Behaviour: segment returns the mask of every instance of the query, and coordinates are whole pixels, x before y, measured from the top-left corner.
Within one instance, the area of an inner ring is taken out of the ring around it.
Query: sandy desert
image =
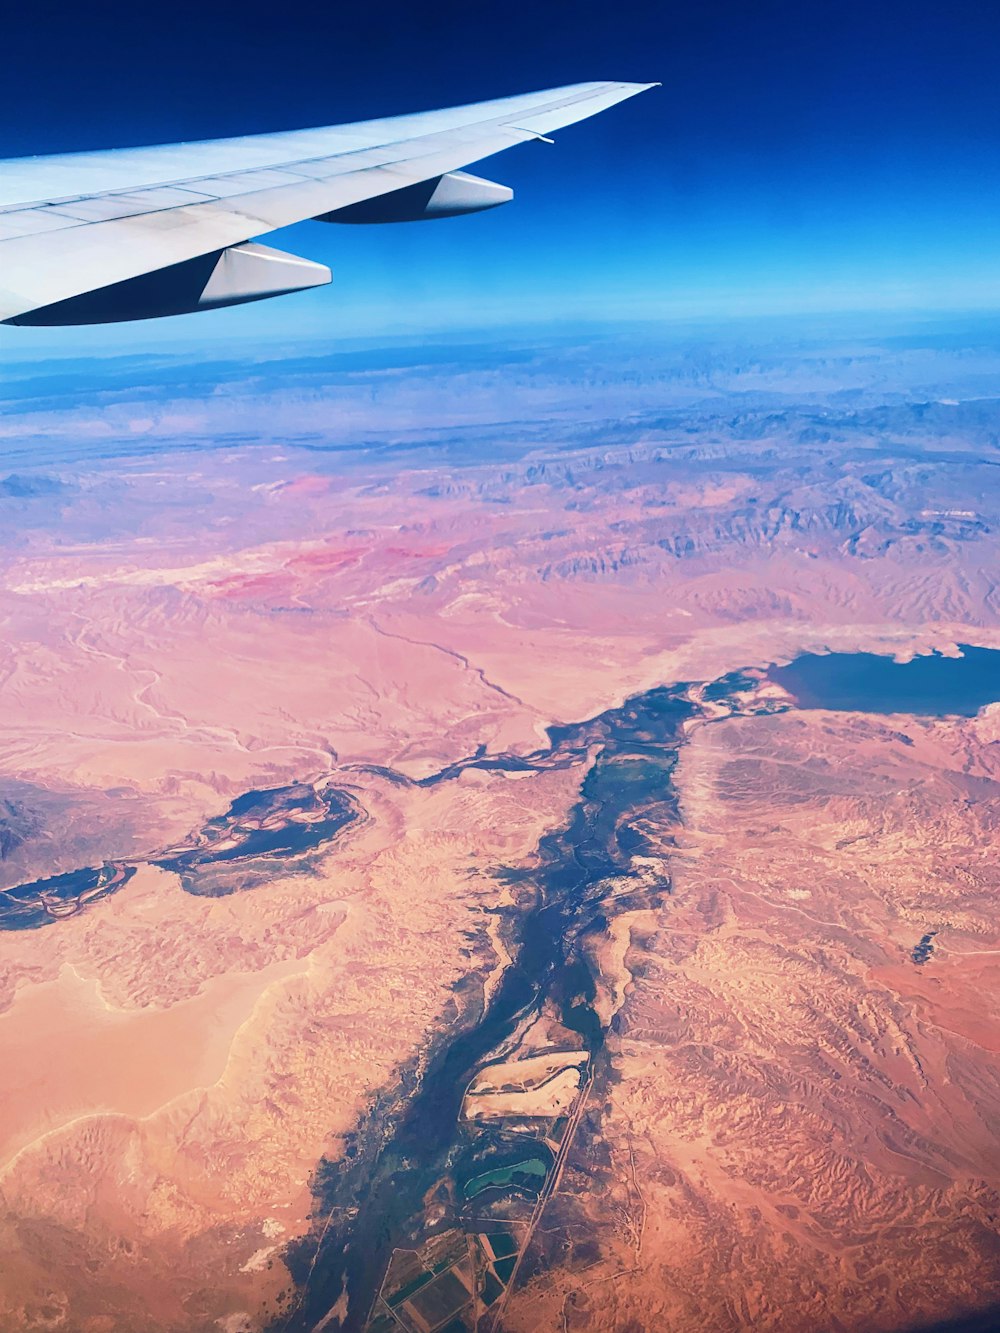
[[[15,382],[2,426],[13,469],[0,483],[0,1065],[0,1328],[91,1333],[262,1333],[280,1328],[725,1333],[905,1333],[1000,1309],[1000,939],[995,848],[1000,817],[1000,685],[979,712],[896,710],[805,707],[767,673],[806,654],[874,654],[898,660],[1000,646],[1000,528],[994,348],[901,340],[677,345],[623,334],[586,345],[519,343],[497,364],[459,348],[369,369],[315,354],[295,370],[250,366],[164,387],[123,372],[91,406]]]

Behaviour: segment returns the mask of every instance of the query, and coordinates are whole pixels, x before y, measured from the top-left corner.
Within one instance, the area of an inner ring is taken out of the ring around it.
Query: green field
[[[540,1159],[532,1158],[525,1161],[491,1170],[475,1177],[466,1182],[463,1191],[466,1198],[471,1199],[489,1187],[513,1184],[535,1185],[540,1186],[548,1171],[548,1164]],[[524,1181],[517,1178],[524,1177]]]

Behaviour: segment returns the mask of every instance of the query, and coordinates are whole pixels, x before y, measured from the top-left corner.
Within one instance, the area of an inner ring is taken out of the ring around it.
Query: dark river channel
[[[477,754],[421,781],[420,786],[450,781],[467,768],[532,771],[590,763],[580,793],[563,828],[542,837],[530,865],[507,867],[501,873],[518,891],[520,906],[509,909],[513,957],[488,1008],[473,1028],[456,1028],[432,1056],[422,1075],[404,1070],[400,1087],[371,1107],[340,1161],[320,1163],[314,1181],[314,1215],[329,1222],[317,1249],[316,1234],[293,1245],[286,1257],[302,1303],[274,1329],[311,1330],[347,1291],[347,1330],[362,1329],[393,1249],[418,1244],[427,1233],[423,1199],[460,1152],[458,1123],[464,1091],[473,1072],[527,1015],[548,1002],[583,1039],[591,1057],[599,1057],[606,1035],[594,1009],[594,980],[583,939],[604,930],[611,913],[652,905],[671,890],[665,877],[651,889],[648,876],[632,869],[632,856],[652,851],[641,829],[646,817],[663,829],[678,820],[673,774],[683,739],[682,725],[696,710],[685,683],[649,691],[582,723],[548,729],[549,746],[527,756]],[[343,789],[293,785],[245,794],[183,845],[146,857],[71,872],[0,891],[0,929],[23,929],[51,923],[126,885],[139,864],[151,863],[176,872],[188,892],[213,895],[242,891],[267,880],[275,861],[298,857],[306,870],[309,856],[365,815]],[[961,658],[927,655],[902,666],[885,656],[865,654],[806,655],[767,673],[804,708],[967,716],[1000,697],[1000,651],[963,646]],[[704,697],[719,700],[751,683],[737,673],[709,685]],[[394,783],[409,781],[396,772],[377,770]],[[930,936],[917,948],[933,949]]]
[[[661,826],[677,817],[672,775],[682,740],[681,723],[694,713],[684,684],[652,690],[579,725],[549,728],[550,747],[527,757],[477,755],[424,780],[424,785],[449,780],[468,767],[524,771],[583,761],[588,753],[597,753],[565,827],[541,839],[531,868],[508,868],[507,879],[531,890],[534,901],[518,925],[516,955],[486,1013],[475,1028],[456,1032],[433,1057],[418,1084],[412,1070],[391,1102],[374,1106],[342,1161],[322,1163],[314,1182],[316,1216],[332,1219],[318,1250],[313,1237],[286,1256],[303,1297],[301,1306],[277,1327],[302,1333],[320,1321],[346,1290],[349,1300],[345,1330],[362,1330],[394,1247],[416,1246],[427,1237],[423,1198],[454,1159],[462,1097],[474,1069],[512,1033],[520,1020],[548,999],[560,1010],[563,1023],[582,1034],[592,1057],[602,1049],[605,1034],[593,1008],[594,983],[580,938],[606,927],[606,881],[615,877],[615,911],[646,905],[649,890],[631,871],[631,857],[647,848],[638,824],[650,813]],[[805,708],[973,716],[982,705],[1000,698],[1000,652],[964,646],[959,659],[935,654],[902,665],[887,657],[868,654],[805,655],[768,673]],[[738,672],[710,686],[707,695],[720,701],[749,683]],[[622,878],[636,878],[636,897],[622,899]],[[665,881],[656,896],[670,892]]]
[[[281,1328],[310,1330],[339,1298],[346,1285],[349,1298],[348,1330],[362,1328],[393,1248],[415,1242],[423,1230],[422,1202],[427,1189],[442,1175],[454,1150],[463,1094],[473,1070],[514,1028],[527,1011],[537,1010],[546,998],[558,1007],[564,1023],[581,1034],[592,1056],[602,1048],[605,1033],[593,1009],[594,983],[579,941],[587,932],[605,929],[605,881],[613,875],[616,911],[646,905],[650,890],[636,875],[636,897],[624,893],[621,878],[631,876],[631,857],[647,847],[636,818],[655,812],[659,822],[677,818],[671,777],[681,739],[680,726],[694,708],[683,696],[686,686],[653,690],[582,724],[549,729],[550,748],[526,759],[476,756],[464,766],[520,769],[583,761],[587,753],[598,752],[565,828],[541,838],[534,867],[508,869],[507,878],[532,891],[534,902],[520,922],[516,955],[478,1026],[455,1034],[432,1059],[400,1118],[393,1120],[390,1107],[375,1107],[354,1148],[341,1162],[323,1164],[315,1181],[316,1213],[333,1219],[317,1254],[313,1239],[290,1256],[294,1278],[306,1287],[303,1304]],[[424,783],[450,780],[463,766],[456,764]],[[387,1121],[392,1125],[385,1140],[379,1138],[379,1126]],[[657,895],[670,892],[665,881]]]
[[[236,798],[225,813],[208,821],[186,846],[139,858],[124,859],[19,884],[0,891],[0,930],[38,928],[66,918],[127,885],[140,865],[151,864],[177,874],[185,891],[202,896],[221,896],[268,882],[277,861],[286,873],[307,869],[309,863],[292,861],[322,848],[361,816],[350,794],[330,786],[318,792],[307,783],[294,783],[284,787],[250,791]]]

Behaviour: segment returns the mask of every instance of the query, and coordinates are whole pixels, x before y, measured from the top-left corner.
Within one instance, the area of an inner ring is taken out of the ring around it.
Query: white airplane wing
[[[509,200],[512,191],[460,171],[461,167],[595,114],[656,84],[603,82],[581,84],[456,108],[311,130],[145,148],[0,161],[0,321],[21,324],[72,324],[152,317],[255,300],[329,282],[326,267],[249,241],[272,230],[308,219],[351,222],[417,220],[479,210]]]

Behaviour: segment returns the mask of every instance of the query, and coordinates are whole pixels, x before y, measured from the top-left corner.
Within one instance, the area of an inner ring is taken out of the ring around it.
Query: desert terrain
[[[0,1328],[88,1333],[255,1333],[283,1329],[539,1330],[899,1333],[1000,1307],[1000,935],[995,914],[1000,781],[1000,702],[968,717],[900,711],[805,708],[766,673],[806,652],[912,656],[1000,646],[997,337],[974,329],[964,336],[657,338],[633,333],[380,353],[328,353],[222,366],[90,364],[52,383],[7,377],[0,481],[0,1059]]]

